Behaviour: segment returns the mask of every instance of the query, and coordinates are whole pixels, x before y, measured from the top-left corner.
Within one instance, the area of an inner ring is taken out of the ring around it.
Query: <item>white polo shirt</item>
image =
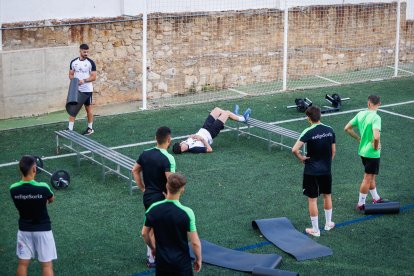
[[[74,70],[74,77],[80,79],[78,80],[82,80],[90,77],[92,71],[96,71],[96,66],[93,60],[87,58],[84,60],[80,60],[79,56],[78,58],[73,59],[70,64],[70,70]],[[84,84],[80,85],[79,86],[78,90],[81,92],[93,92],[93,86],[92,82],[85,82]]]

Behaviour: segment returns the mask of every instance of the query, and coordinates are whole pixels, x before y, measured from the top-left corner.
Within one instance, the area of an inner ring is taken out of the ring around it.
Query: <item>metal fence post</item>
[[[143,19],[142,28],[142,79],[142,108],[143,110],[147,109],[147,1],[145,1],[144,9],[143,14],[142,21]]]
[[[288,14],[289,10],[287,4],[287,0],[285,0],[284,3],[285,7],[284,8],[284,36],[283,55],[283,90],[284,92],[287,88],[287,83],[288,57]]]
[[[395,52],[395,56],[394,73],[394,77],[396,77],[398,76],[399,58],[400,38],[400,29],[401,11],[401,1],[399,0],[397,2],[397,13],[396,32],[396,39],[395,48],[396,46]]]

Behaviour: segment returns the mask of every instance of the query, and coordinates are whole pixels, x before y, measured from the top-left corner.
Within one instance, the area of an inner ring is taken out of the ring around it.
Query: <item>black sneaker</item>
[[[82,134],[85,135],[90,135],[94,133],[94,130],[93,129],[88,127]]]

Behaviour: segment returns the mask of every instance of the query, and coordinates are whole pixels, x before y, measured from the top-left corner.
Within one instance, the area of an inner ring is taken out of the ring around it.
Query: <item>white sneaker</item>
[[[307,234],[317,237],[320,237],[320,231],[315,232],[313,229],[314,228],[306,228],[305,231]]]
[[[328,225],[329,224],[325,224],[324,230],[328,231],[334,228],[335,227],[335,223],[333,222],[332,222]]]

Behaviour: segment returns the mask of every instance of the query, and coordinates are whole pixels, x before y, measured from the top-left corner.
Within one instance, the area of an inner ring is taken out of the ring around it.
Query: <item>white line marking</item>
[[[341,85],[341,83],[325,77],[317,75],[314,75],[317,77],[328,81],[336,84]]]
[[[398,70],[404,72],[408,73],[412,75],[414,75],[414,72],[413,72],[399,68],[398,69]],[[386,66],[393,69],[395,69],[395,67],[391,66]]]
[[[397,113],[382,109],[378,109],[378,111],[379,111],[393,115],[409,119],[414,120],[414,117],[407,116],[402,114]]]
[[[228,90],[238,93],[242,95],[246,95],[245,96],[250,94],[231,88],[228,88]]]
[[[153,141],[148,141],[118,146],[110,147],[110,149],[118,149],[127,148],[145,145],[150,144],[155,144],[156,140],[151,140]],[[360,108],[346,111],[332,113],[328,113],[323,115],[324,117],[352,113],[360,111],[367,108]],[[43,160],[47,160],[58,159],[67,157],[76,156],[76,153],[68,153],[70,154],[65,154],[52,156],[42,157]],[[296,118],[272,122],[269,122],[269,124],[279,124],[292,122],[304,120],[307,118],[305,117]],[[402,105],[414,103],[414,100],[411,101],[382,105],[382,108]],[[16,162],[12,162],[0,164],[0,168],[19,164],[17,160]],[[187,138],[190,135],[181,136],[172,138],[172,140],[183,139]],[[220,132],[228,132],[234,130],[229,129],[225,129]],[[87,151],[83,151],[82,153],[86,154],[91,152]],[[239,129],[245,129],[248,127],[246,126],[242,127]]]

